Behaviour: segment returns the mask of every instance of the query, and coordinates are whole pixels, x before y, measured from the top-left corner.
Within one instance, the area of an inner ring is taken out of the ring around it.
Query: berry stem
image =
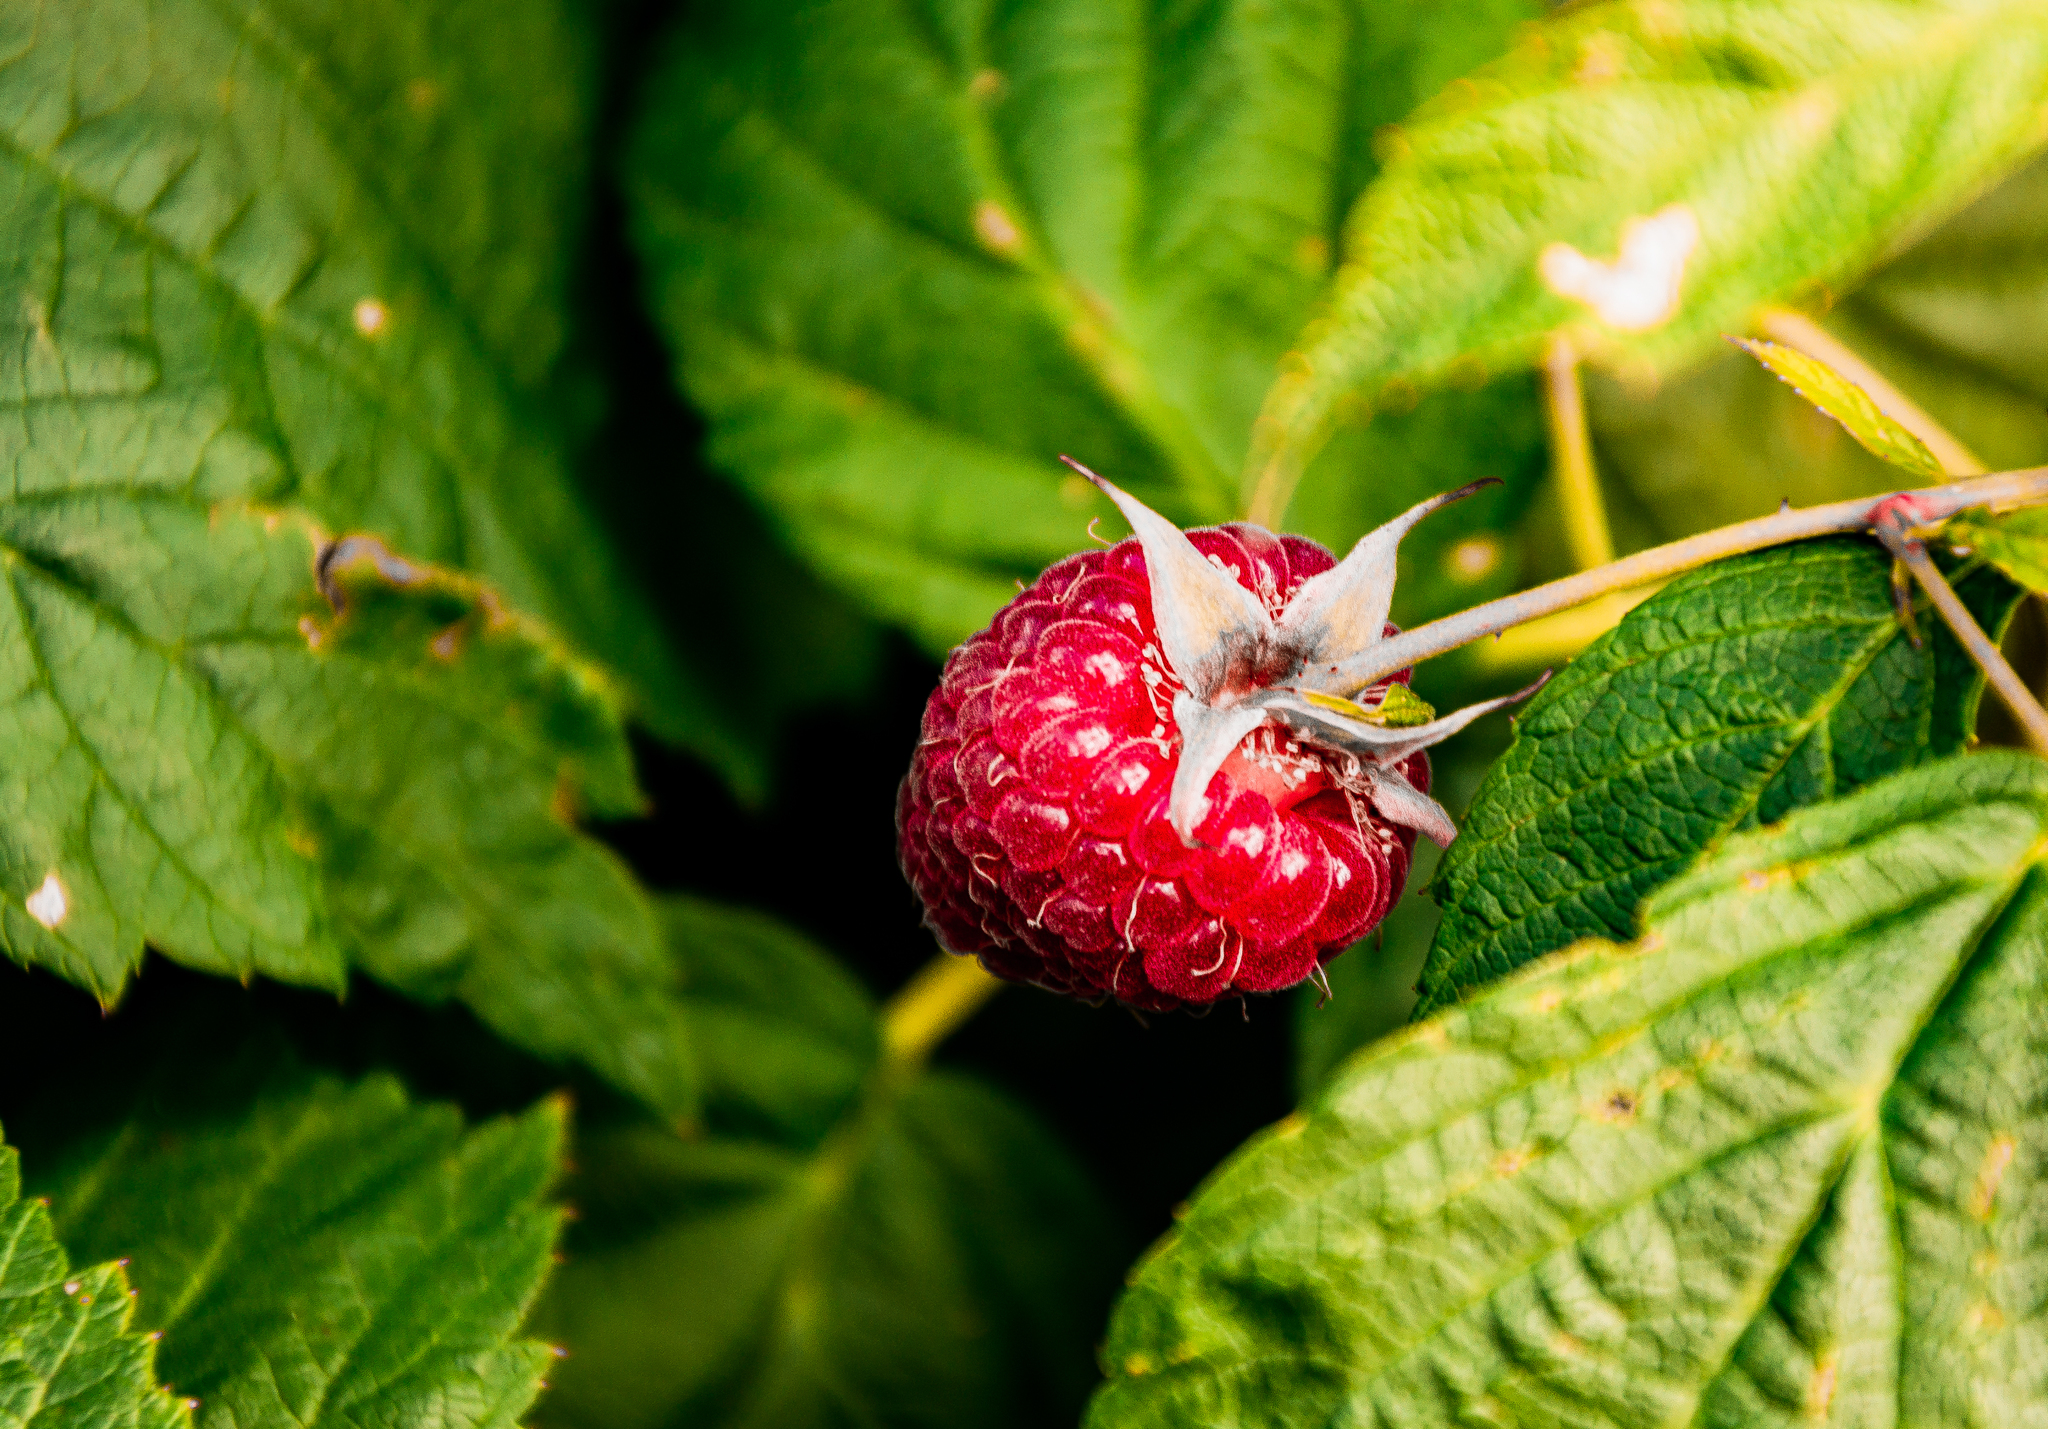
[[[881,1013],[881,1041],[885,1059],[897,1070],[921,1066],[934,1050],[1004,985],[971,957],[942,953],[925,964],[884,1006]]]
[[[1823,363],[1864,391],[1888,415],[1922,440],[1949,474],[1960,477],[1984,475],[1989,469],[1973,452],[1859,354],[1803,314],[1784,307],[1766,306],[1756,313],[1754,323],[1757,333]]]
[[[1676,575],[1726,557],[1823,535],[1870,531],[1875,510],[1886,503],[1866,497],[1801,509],[1788,509],[1686,538],[1416,627],[1378,643],[1351,660],[1321,673],[1316,686],[1333,693],[1350,694],[1393,672],[1534,619],[1577,606],[1607,594]],[[2048,466],[1962,480],[1909,493],[1924,526],[1933,526],[1963,510],[1982,506],[2003,509],[2048,503]]]
[[[2048,757],[2048,714],[1929,557],[1915,527],[1894,508],[1872,523],[1874,534],[1919,583],[1959,643],[2013,713],[2036,752]]]
[[[1583,572],[1614,561],[1615,551],[1592,452],[1578,353],[1562,333],[1552,336],[1543,359],[1544,406],[1550,438],[1554,476],[1560,496],[1568,545],[1575,566]]]

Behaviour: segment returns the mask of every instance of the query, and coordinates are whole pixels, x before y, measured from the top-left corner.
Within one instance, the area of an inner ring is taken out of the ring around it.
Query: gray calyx
[[[1275,620],[1257,595],[1200,552],[1180,529],[1113,484],[1070,462],[1109,496],[1130,523],[1144,551],[1161,653],[1185,688],[1173,705],[1183,747],[1170,794],[1169,821],[1185,842],[1195,844],[1193,830],[1205,814],[1205,794],[1212,777],[1247,735],[1271,721],[1297,739],[1333,756],[1339,785],[1370,802],[1382,819],[1418,830],[1445,847],[1456,837],[1456,828],[1442,807],[1407,781],[1398,768],[1409,757],[1446,739],[1483,715],[1526,697],[1542,684],[1407,728],[1375,722],[1347,698],[1372,683],[1368,679],[1347,690],[1328,688],[1329,672],[1381,642],[1391,603],[1399,542],[1425,515],[1492,482],[1479,482],[1422,502],[1360,539],[1341,563],[1301,584]]]

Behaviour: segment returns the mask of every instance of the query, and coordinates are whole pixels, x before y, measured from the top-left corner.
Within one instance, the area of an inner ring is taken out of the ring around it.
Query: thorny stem
[[[1865,497],[1803,509],[1789,509],[1654,548],[1406,631],[1377,644],[1357,660],[1313,674],[1315,687],[1353,692],[1392,672],[1517,625],[1738,554],[1824,535],[1871,531],[1878,511],[1899,501]],[[971,958],[941,952],[883,1007],[881,1039],[889,1067],[912,1071],[1004,985]],[[2048,756],[2048,717],[1914,540],[1917,557],[1901,555],[1963,645],[2020,720],[2036,748]],[[1972,478],[1904,494],[1922,525],[1931,526],[1974,506],[1999,510],[2048,503],[2048,466]]]
[[[885,1059],[896,1068],[914,1068],[923,1064],[938,1045],[977,1011],[1004,984],[981,967],[974,957],[942,953],[923,966],[885,1005],[881,1014],[881,1041]]]
[[[2048,757],[2048,714],[1933,563],[1912,524],[1892,503],[1886,503],[1886,511],[1873,524],[1874,534],[1919,583],[1955,637],[2013,713],[2036,752]]]
[[[1960,477],[1984,475],[1989,469],[1969,448],[1848,346],[1802,314],[1787,308],[1768,306],[1758,311],[1754,319],[1758,333],[1826,365],[1867,393],[1884,412],[1922,440],[1948,474]]]
[[[1868,531],[1878,500],[1864,497],[1803,509],[1789,509],[1680,540],[1419,626],[1380,642],[1343,664],[1304,672],[1303,683],[1332,693],[1352,693],[1391,673],[1533,619],[1577,606],[1607,594],[1673,576],[1719,559],[1821,535]],[[1933,524],[1971,507],[2011,508],[2048,502],[2048,466],[1964,480],[1908,493],[1924,523]]]
[[[1544,403],[1553,459],[1553,469],[1562,505],[1566,535],[1574,565],[1581,572],[1613,562],[1615,552],[1592,454],[1578,355],[1567,338],[1560,334],[1551,338],[1543,360]]]

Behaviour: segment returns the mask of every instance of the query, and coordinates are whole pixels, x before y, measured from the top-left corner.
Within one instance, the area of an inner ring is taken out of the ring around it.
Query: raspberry
[[[1080,997],[1158,1011],[1295,986],[1376,925],[1403,891],[1418,825],[1446,843],[1454,830],[1430,800],[1427,747],[1501,700],[1412,728],[1392,727],[1396,711],[1423,707],[1406,694],[1409,671],[1392,671],[1345,699],[1313,688],[1315,673],[1389,635],[1393,545],[1440,497],[1366,538],[1342,566],[1319,544],[1241,523],[1183,533],[1092,474],[1127,514],[1138,536],[1058,562],[949,656],[898,799],[899,858],[934,934],[952,952],[977,955],[992,974]]]

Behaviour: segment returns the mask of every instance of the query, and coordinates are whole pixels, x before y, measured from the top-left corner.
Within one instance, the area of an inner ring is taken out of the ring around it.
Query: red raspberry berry
[[[1294,986],[1375,926],[1403,891],[1417,825],[1447,840],[1450,824],[1428,798],[1427,746],[1500,701],[1410,730],[1375,727],[1375,713],[1408,670],[1384,673],[1346,700],[1315,691],[1316,673],[1397,631],[1385,618],[1395,542],[1439,498],[1365,539],[1341,571],[1290,605],[1311,579],[1341,568],[1321,545],[1240,523],[1183,534],[1104,482],[1140,536],[1058,562],[952,654],[925,712],[921,738],[898,798],[899,859],[940,942],[956,953],[975,954],[996,975],[1087,998],[1161,1010]]]

